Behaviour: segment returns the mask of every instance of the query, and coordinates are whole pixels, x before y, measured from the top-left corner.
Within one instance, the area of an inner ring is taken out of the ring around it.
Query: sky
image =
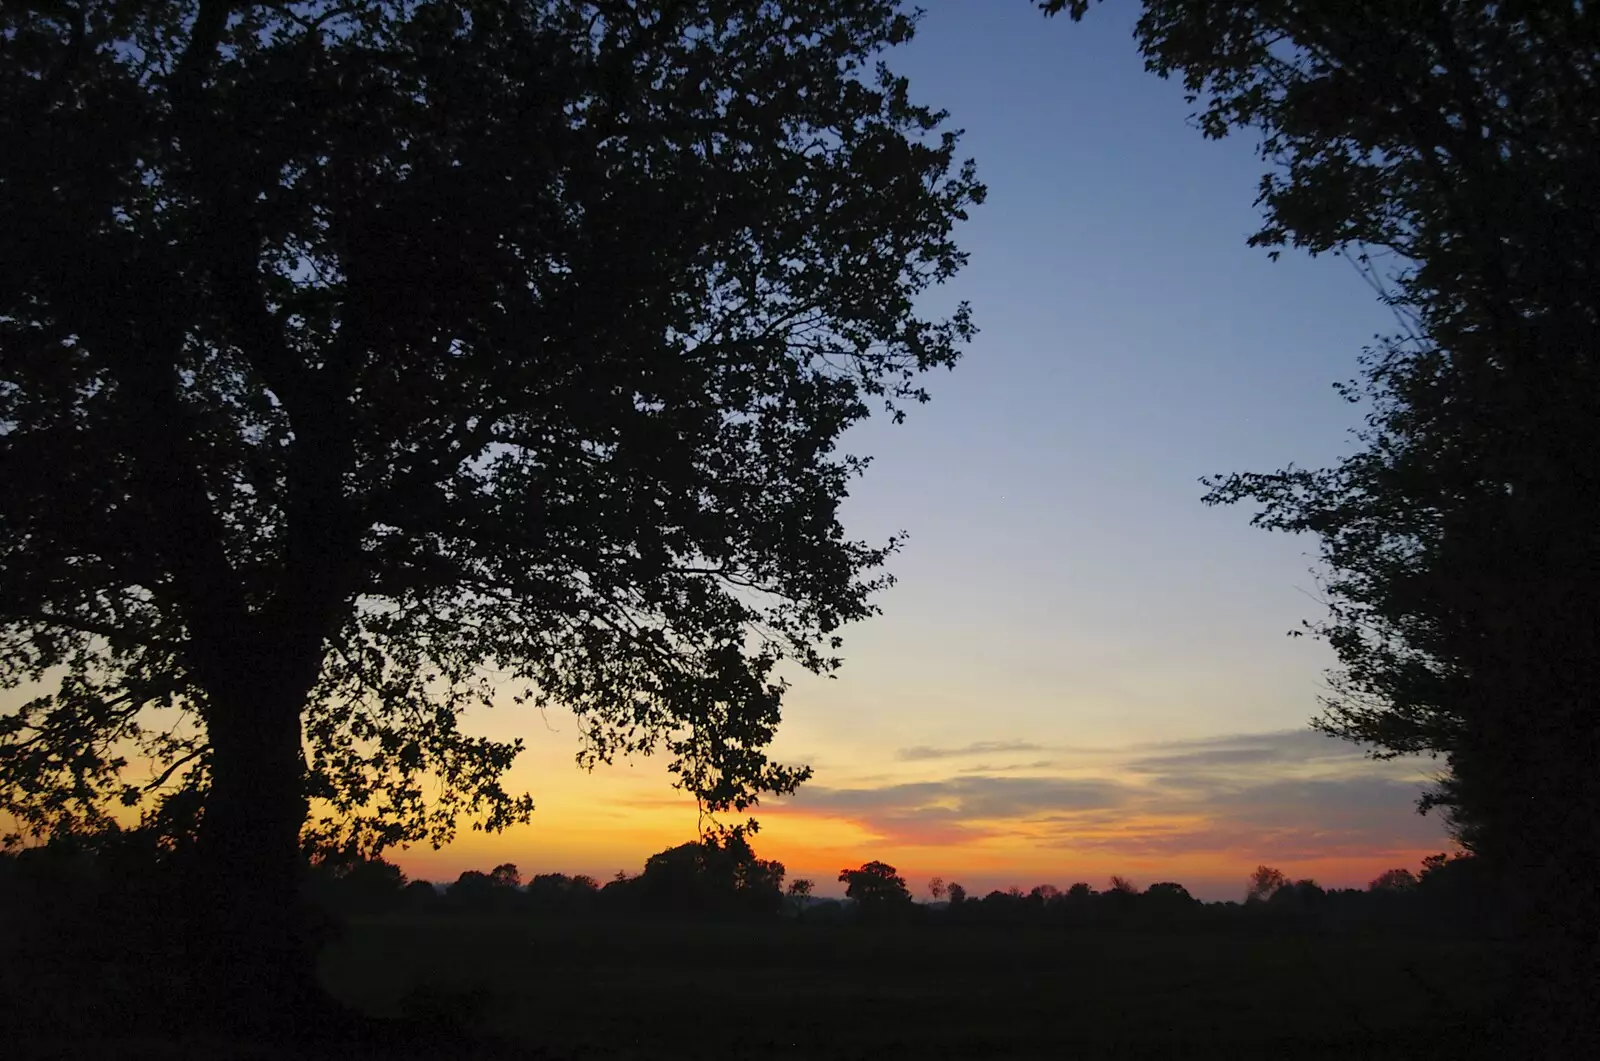
[[[1238,898],[1257,863],[1346,887],[1449,846],[1440,821],[1415,813],[1419,785],[1439,768],[1432,760],[1383,762],[1307,729],[1333,657],[1324,645],[1286,633],[1317,616],[1314,542],[1250,529],[1247,510],[1203,507],[1201,475],[1327,463],[1349,449],[1359,414],[1331,386],[1354,375],[1359,350],[1392,321],[1348,262],[1286,253],[1277,263],[1245,243],[1260,221],[1253,201],[1262,166],[1248,137],[1208,142],[1192,127],[1181,87],[1144,72],[1131,32],[1137,4],[1109,3],[1081,23],[1045,19],[1023,0],[926,0],[917,39],[888,57],[919,101],[948,110],[990,193],[958,235],[971,264],[929,307],[970,301],[980,333],[955,371],[928,380],[934,399],[898,426],[873,422],[848,435],[846,450],[875,458],[843,509],[847,532],[870,541],[909,531],[881,616],[851,630],[837,678],[798,680],[789,696],[775,756],[816,768],[795,798],[763,804],[755,849],[835,895],[839,869],[876,858],[897,865],[919,892],[935,873],[975,890],[1051,883],[1178,880],[1204,899]],[[511,860],[524,872],[636,873],[647,855],[695,836],[698,812],[651,759],[583,773],[573,766],[577,730],[569,717],[503,708],[478,721],[485,733],[525,735],[529,747],[510,777],[537,800],[533,824],[494,836],[466,833],[448,849],[402,851],[395,858],[410,875],[437,879]]]

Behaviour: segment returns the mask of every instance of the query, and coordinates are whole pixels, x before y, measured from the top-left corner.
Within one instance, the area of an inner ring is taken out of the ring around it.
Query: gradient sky
[[[1145,73],[1130,34],[1136,3],[1110,3],[1080,24],[1042,18],[1026,0],[928,0],[917,40],[890,57],[921,101],[949,110],[990,194],[959,235],[972,263],[930,306],[970,300],[982,332],[959,367],[928,381],[935,397],[900,426],[872,422],[851,434],[848,449],[877,458],[845,507],[847,531],[867,540],[910,531],[882,616],[849,632],[841,674],[796,682],[775,751],[782,760],[813,764],[816,778],[793,799],[761,807],[756,849],[836,895],[839,868],[877,858],[897,865],[920,891],[933,873],[976,890],[1047,883],[1178,880],[1204,898],[1240,898],[1248,872],[1261,861],[1330,885],[1355,885],[1448,846],[1439,820],[1415,814],[1419,785],[1437,763],[1368,761],[1357,748],[1307,731],[1331,656],[1324,645],[1284,635],[1317,612],[1310,542],[1251,530],[1246,511],[1202,507],[1202,474],[1328,462],[1346,449],[1358,414],[1330,385],[1355,373],[1358,351],[1391,321],[1347,262],[1286,254],[1278,263],[1244,243],[1259,221],[1252,201],[1261,169],[1248,138],[1208,143],[1189,124],[1181,88]],[[494,836],[465,832],[450,848],[392,853],[411,876],[439,880],[509,860],[533,872],[637,873],[647,855],[695,836],[698,814],[652,759],[581,773],[572,718],[507,706],[470,721],[482,732],[528,739],[509,782],[536,797],[534,823]]]
[[[1312,543],[1249,529],[1246,511],[1202,507],[1200,475],[1330,461],[1347,448],[1358,414],[1330,386],[1353,375],[1360,347],[1392,322],[1347,262],[1286,254],[1278,263],[1244,244],[1259,219],[1252,202],[1261,167],[1247,138],[1208,143],[1189,124],[1181,87],[1146,73],[1130,35],[1137,4],[1106,4],[1082,24],[1043,19],[1022,0],[928,0],[917,40],[890,57],[921,101],[949,110],[990,194],[959,235],[971,265],[932,305],[968,299],[982,332],[956,371],[930,380],[935,400],[898,427],[876,422],[854,432],[847,448],[876,458],[845,508],[847,530],[864,539],[910,531],[882,616],[851,631],[839,677],[799,681],[791,693],[777,753],[816,766],[816,777],[794,800],[762,807],[757,850],[835,893],[838,869],[877,857],[899,866],[919,889],[934,872],[976,888],[1175,878],[1206,898],[1236,898],[1259,861],[1330,884],[1354,884],[1448,846],[1438,819],[1415,814],[1418,785],[1438,764],[1370,762],[1355,747],[1306,731],[1331,656],[1323,645],[1285,633],[1315,614]],[[544,720],[502,711],[483,721],[489,731],[526,733],[531,748],[514,772],[539,801],[534,824],[497,837],[466,836],[444,852],[408,851],[397,859],[412,874],[440,878],[505,859],[531,871],[636,872],[647,854],[695,835],[696,813],[649,760],[584,775],[570,766],[576,728],[554,711]]]

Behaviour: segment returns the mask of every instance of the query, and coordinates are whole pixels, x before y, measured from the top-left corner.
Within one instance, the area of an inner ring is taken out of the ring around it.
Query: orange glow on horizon
[[[1362,850],[1337,849],[1274,857],[1272,836],[1262,835],[1258,845],[1235,835],[1215,836],[1203,812],[1130,814],[1116,824],[1090,819],[1078,836],[1043,847],[1024,821],[965,822],[977,835],[966,843],[940,844],[887,836],[852,818],[779,806],[756,809],[760,830],[752,840],[758,856],[783,862],[789,879],[811,878],[819,896],[842,895],[838,872],[877,858],[897,867],[919,899],[933,876],[961,883],[973,894],[1049,883],[1063,889],[1080,880],[1103,889],[1113,873],[1131,878],[1142,887],[1158,881],[1174,880],[1205,900],[1242,899],[1248,875],[1260,863],[1276,866],[1294,879],[1311,878],[1326,887],[1362,887],[1385,870],[1402,866],[1416,871],[1425,856],[1452,846],[1443,840],[1432,846],[1389,844]],[[700,818],[692,799],[657,789],[648,797],[628,784],[622,798],[570,801],[564,784],[561,798],[549,800],[575,813],[558,817],[536,811],[533,823],[496,835],[465,831],[446,849],[413,848],[388,855],[411,877],[447,883],[467,869],[487,870],[503,862],[516,863],[525,879],[543,872],[586,873],[604,882],[620,871],[636,875],[649,855],[696,838]],[[1175,849],[1155,854],[1147,845],[1151,837],[1175,838]],[[601,782],[578,775],[572,787],[580,791]]]

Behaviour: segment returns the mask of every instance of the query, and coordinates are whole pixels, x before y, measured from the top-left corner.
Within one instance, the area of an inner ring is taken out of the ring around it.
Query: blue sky
[[[1286,254],[1278,263],[1245,243],[1259,220],[1252,201],[1261,166],[1247,138],[1208,143],[1189,124],[1181,87],[1145,73],[1130,34],[1134,4],[1111,4],[1080,24],[1040,18],[1026,3],[945,0],[930,3],[917,40],[894,60],[922,98],[949,109],[991,193],[960,235],[972,263],[946,294],[971,301],[982,334],[953,374],[933,380],[934,401],[899,427],[873,423],[849,440],[877,460],[846,509],[851,531],[872,538],[904,527],[912,543],[893,566],[902,583],[884,599],[886,615],[851,638],[855,655],[913,660],[931,700],[959,700],[927,721],[965,733],[972,690],[944,672],[987,675],[989,725],[1013,708],[1030,720],[1059,686],[1103,688],[1117,704],[1055,721],[1078,735],[1157,740],[1303,724],[1329,658],[1320,646],[1284,635],[1315,610],[1312,543],[1251,530],[1246,510],[1204,508],[1200,475],[1328,461],[1346,449],[1359,412],[1336,396],[1331,383],[1353,374],[1359,349],[1390,320],[1346,261]]]

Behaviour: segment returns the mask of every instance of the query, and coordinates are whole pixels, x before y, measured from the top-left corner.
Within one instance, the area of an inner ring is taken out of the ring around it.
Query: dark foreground
[[[1484,1043],[1483,1020],[1501,989],[1506,955],[1487,944],[1439,941],[1196,934],[1027,932],[926,925],[897,929],[854,925],[567,922],[393,918],[358,922],[326,955],[324,978],[333,991],[374,1014],[453,1009],[496,1037],[542,1047],[556,1058],[816,1058],[820,1059],[1113,1057],[1150,1058],[1461,1057]]]
[[[1495,944],[1395,937],[1337,938],[1284,931],[1269,933],[1025,930],[943,925],[553,921],[514,917],[387,917],[356,920],[326,952],[322,978],[335,995],[368,1015],[395,1019],[386,1038],[296,1050],[260,1050],[222,1041],[29,1036],[26,1012],[7,1021],[11,1057],[312,1057],[608,1059],[1167,1058],[1300,1059],[1500,1057],[1488,1016],[1504,989],[1509,956]]]

